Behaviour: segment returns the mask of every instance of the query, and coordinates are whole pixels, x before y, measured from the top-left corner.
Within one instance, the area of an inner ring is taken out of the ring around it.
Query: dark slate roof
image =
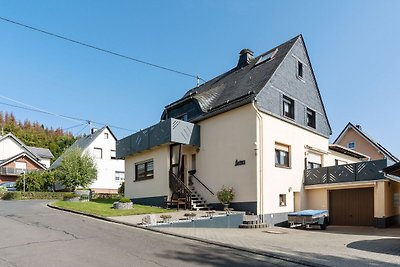
[[[255,98],[258,93],[262,90],[292,47],[298,38],[301,38],[301,34],[280,45],[254,58],[249,65],[240,68],[236,67],[223,74],[216,77],[199,86],[190,90],[180,99],[164,108],[168,109],[175,106],[190,99],[196,99],[199,104],[201,109],[205,113],[200,117],[210,116],[210,114],[222,109],[225,111],[249,102]],[[259,62],[263,56],[277,50],[272,59],[263,62]]]
[[[385,154],[385,156],[389,158],[395,162],[399,162],[400,160],[395,156],[388,150],[382,145],[373,138],[366,133],[361,129],[358,127],[357,127],[350,122],[346,125],[346,126],[338,136],[334,142],[335,143],[337,143],[342,136],[347,130],[347,129],[351,127],[352,129],[358,133],[368,141],[374,145],[378,150]]]
[[[383,169],[383,170],[385,173],[393,175],[398,176],[400,177],[400,163],[396,163],[396,164],[390,166]]]
[[[47,158],[49,159],[54,158],[54,157],[50,150],[46,148],[42,148],[36,147],[26,146],[26,147],[29,151],[37,156],[37,157],[42,158]]]

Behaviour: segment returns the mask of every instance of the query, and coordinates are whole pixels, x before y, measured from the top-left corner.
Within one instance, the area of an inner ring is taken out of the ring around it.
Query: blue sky
[[[10,1],[0,0],[0,16],[146,61],[200,76],[208,80],[236,66],[239,50],[250,47],[257,55],[301,33],[305,40],[333,131],[333,140],[349,121],[362,125],[364,130],[399,157],[400,153],[399,135],[400,131],[398,102],[400,97],[400,54],[398,50],[400,38],[400,1],[168,1]],[[147,127],[158,122],[165,105],[179,98],[197,84],[195,79],[163,71],[44,35],[0,20],[0,94],[33,106],[56,113],[100,122],[135,130]],[[0,104],[0,110],[13,111],[17,118],[22,120],[26,118],[49,126],[67,128],[79,123],[52,116],[16,109]],[[118,139],[131,133],[114,129]],[[89,131],[81,126],[72,129],[74,133]],[[1,98],[0,102],[13,103]]]

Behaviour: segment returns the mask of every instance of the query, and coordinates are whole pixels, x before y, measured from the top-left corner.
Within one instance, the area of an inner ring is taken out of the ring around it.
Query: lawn
[[[140,205],[136,204],[133,205],[133,209],[125,210],[117,210],[112,208],[112,204],[117,200],[102,199],[99,199],[88,202],[76,202],[58,201],[53,204],[54,206],[72,210],[79,211],[104,217],[121,216],[132,215],[147,214],[160,213],[171,212],[172,210],[165,209],[157,207]]]

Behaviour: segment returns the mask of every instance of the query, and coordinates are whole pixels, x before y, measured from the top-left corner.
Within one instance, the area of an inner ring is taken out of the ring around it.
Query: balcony
[[[119,159],[162,145],[175,143],[195,146],[200,147],[200,126],[192,123],[171,118],[129,136],[117,141],[116,148],[117,146],[116,153]]]
[[[33,172],[38,170],[31,170],[18,168],[6,167],[0,167],[0,175],[7,175],[18,176],[24,173],[28,173]]]
[[[361,162],[352,164],[341,165],[311,169],[306,169],[304,175],[305,175],[304,184],[305,186],[310,185],[333,184],[338,183],[355,182],[377,180],[385,178],[384,173],[382,171],[383,168],[387,167],[387,159],[379,160]]]

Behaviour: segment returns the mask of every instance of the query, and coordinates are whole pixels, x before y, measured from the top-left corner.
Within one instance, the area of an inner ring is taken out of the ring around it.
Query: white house
[[[236,193],[232,206],[236,210],[240,210],[260,215],[266,222],[274,224],[286,221],[288,212],[308,208],[329,209],[343,206],[336,205],[340,198],[335,198],[335,203],[329,202],[329,196],[339,192],[344,188],[374,186],[372,181],[353,181],[355,173],[361,172],[365,180],[381,179],[382,183],[389,182],[377,172],[384,162],[359,165],[351,164],[365,160],[365,155],[337,145],[328,145],[331,128],[303,38],[300,35],[256,57],[250,49],[242,50],[236,67],[186,92],[182,98],[166,106],[159,123],[125,138],[117,142],[117,157],[125,159],[125,194],[137,203],[164,206],[173,193],[185,198],[189,206],[196,208],[208,205],[217,208],[221,207],[215,193],[224,186],[233,187]],[[385,218],[384,207],[378,203],[385,195],[379,195],[374,199],[377,208],[367,215],[368,223]],[[354,209],[358,210],[363,201],[355,201]],[[326,173],[326,166],[332,166],[332,173]],[[346,178],[345,185],[341,184],[344,172]]]
[[[94,182],[88,187],[98,193],[116,193],[121,184],[125,180],[124,165],[124,160],[116,159],[116,138],[108,126],[105,126],[98,130],[93,129],[91,134],[79,139],[69,148],[67,150],[79,147],[83,153],[86,153],[94,159],[97,170],[97,176]],[[61,163],[64,153],[52,164],[51,168],[56,168]]]
[[[47,169],[50,165],[50,161],[53,157],[53,156],[49,149],[27,146],[24,143],[11,133],[7,133],[6,135],[0,136],[0,182],[5,181],[15,181],[21,173],[26,173],[31,171]]]

